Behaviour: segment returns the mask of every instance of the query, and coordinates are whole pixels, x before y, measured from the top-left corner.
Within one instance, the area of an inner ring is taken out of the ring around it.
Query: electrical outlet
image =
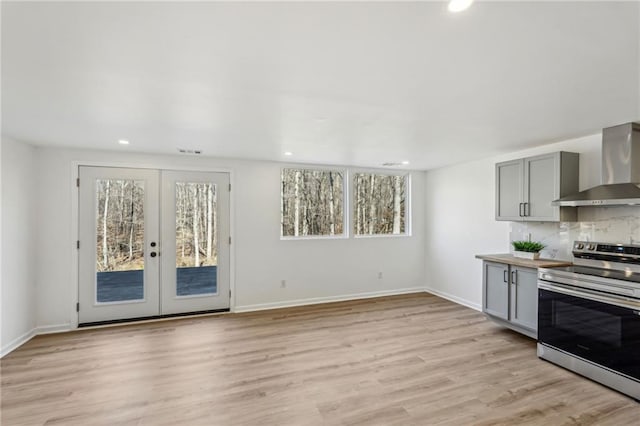
[[[383,278],[383,274],[384,273],[380,272],[378,274],[378,279],[382,279]]]
[[[286,280],[281,280],[281,284],[280,287],[282,288],[286,288]]]

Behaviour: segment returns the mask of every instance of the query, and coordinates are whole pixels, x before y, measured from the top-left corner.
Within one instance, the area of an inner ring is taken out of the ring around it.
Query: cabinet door
[[[525,216],[524,220],[531,221],[559,221],[559,207],[552,206],[551,202],[559,197],[560,181],[560,153],[558,152],[524,159],[524,196],[523,200],[526,204],[524,210]]]
[[[537,330],[538,295],[537,286],[537,269],[517,267],[512,266],[510,276],[510,304],[511,322],[525,328],[535,331]]]
[[[520,206],[523,201],[523,160],[515,160],[496,164],[496,206],[495,216],[496,220],[518,221],[522,220]]]
[[[508,265],[484,261],[483,266],[483,312],[505,320],[509,320],[509,286],[508,281],[509,269]]]

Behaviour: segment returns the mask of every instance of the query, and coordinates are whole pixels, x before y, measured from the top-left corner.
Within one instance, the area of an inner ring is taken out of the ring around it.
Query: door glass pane
[[[96,248],[96,276],[97,285],[96,298],[98,303],[140,300],[144,298],[144,285],[143,281],[144,261],[144,181],[116,179],[96,179],[96,199],[97,203],[96,226],[97,235]]]
[[[176,195],[175,213],[176,217],[176,296],[186,296],[217,293],[217,287],[217,197],[216,184],[207,183],[177,182],[175,187]]]

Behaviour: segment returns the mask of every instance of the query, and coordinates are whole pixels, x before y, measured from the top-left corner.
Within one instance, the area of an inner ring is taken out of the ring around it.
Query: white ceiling
[[[427,169],[596,132],[602,127],[640,119],[640,1],[571,3],[557,2],[478,2],[461,15],[447,12],[445,2],[346,3],[208,3],[204,2],[10,3],[2,1],[2,133],[36,145],[84,147],[176,154],[176,148],[199,149],[210,156],[284,160],[284,150],[295,153],[287,161],[371,166],[410,159],[410,168]],[[130,147],[118,146],[117,139],[130,139]]]

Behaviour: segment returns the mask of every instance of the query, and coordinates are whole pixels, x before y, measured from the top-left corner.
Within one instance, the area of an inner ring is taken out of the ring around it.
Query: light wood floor
[[[534,341],[491,324],[479,313],[434,296],[419,294],[251,313],[204,317],[124,326],[37,337],[2,360],[2,425],[336,425],[340,424],[419,425],[445,424],[454,425],[529,424],[552,425],[640,425],[640,403],[537,358]]]

